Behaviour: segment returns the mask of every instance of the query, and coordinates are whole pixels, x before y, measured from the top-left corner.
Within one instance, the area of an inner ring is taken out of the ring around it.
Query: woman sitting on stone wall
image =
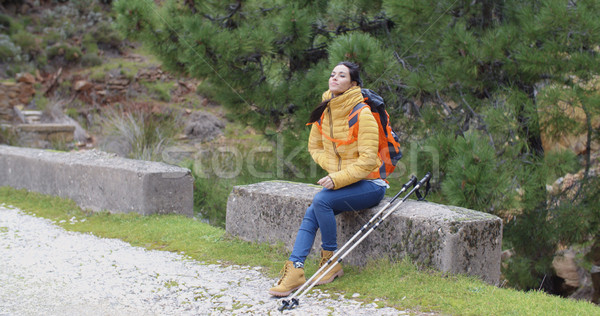
[[[379,130],[376,120],[367,106],[360,113],[358,118],[359,124],[357,141],[347,142],[349,131],[348,117],[353,108],[364,100],[361,90],[361,82],[358,65],[350,62],[340,62],[332,71],[329,80],[329,90],[323,93],[322,102],[311,114],[309,120],[312,125],[307,148],[315,162],[329,174],[316,182],[324,188],[314,196],[312,203],[307,209],[297,234],[293,250],[282,270],[282,276],[277,285],[269,290],[270,294],[276,296],[287,296],[306,282],[303,266],[305,260],[311,249],[316,235],[317,229],[321,230],[322,247],[321,256],[321,266],[327,263],[337,248],[336,227],[335,215],[345,211],[363,210],[379,204],[388,186],[386,182],[380,178],[378,170],[382,163],[378,155]],[[325,284],[344,274],[340,263],[333,262],[336,266],[315,285]]]

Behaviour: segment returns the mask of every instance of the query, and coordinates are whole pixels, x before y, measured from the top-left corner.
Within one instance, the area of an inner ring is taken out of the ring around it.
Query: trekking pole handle
[[[416,176],[412,175],[409,181],[403,185],[400,191],[391,199],[389,203],[391,204],[392,203],[398,198],[400,194],[406,191],[410,186],[414,186],[418,179],[417,180]]]
[[[420,188],[428,182],[431,178],[431,172],[429,172],[417,183],[416,188]]]

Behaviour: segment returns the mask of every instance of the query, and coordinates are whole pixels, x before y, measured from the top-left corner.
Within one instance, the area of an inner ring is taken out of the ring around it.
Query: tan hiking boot
[[[292,291],[296,290],[306,282],[303,268],[295,268],[293,262],[288,260],[285,264],[280,273],[282,275],[276,286],[269,290],[269,294],[280,297],[284,297],[290,295]]]
[[[337,257],[335,262],[330,263],[335,265],[333,269],[326,275],[319,280],[315,285],[320,285],[330,283],[337,277],[341,277],[344,273],[341,264],[337,262]],[[321,256],[320,267],[326,264],[328,260],[332,258],[334,252],[332,251],[321,250]],[[320,274],[315,277],[316,281],[321,274],[321,273],[326,271],[330,268],[330,265],[324,268]]]

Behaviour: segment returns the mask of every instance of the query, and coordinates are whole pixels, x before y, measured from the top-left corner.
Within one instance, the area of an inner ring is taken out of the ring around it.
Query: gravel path
[[[258,268],[207,264],[189,259],[182,255],[163,251],[151,251],[130,245],[120,240],[100,238],[92,235],[65,231],[48,220],[27,215],[15,208],[0,203],[0,315],[233,315],[279,315],[280,301],[268,295],[267,290],[276,280],[265,277]],[[294,310],[284,312],[289,315],[403,315],[408,313],[389,308],[377,309],[373,303],[367,304],[343,298],[340,294],[324,292],[316,289],[301,300],[301,305]]]

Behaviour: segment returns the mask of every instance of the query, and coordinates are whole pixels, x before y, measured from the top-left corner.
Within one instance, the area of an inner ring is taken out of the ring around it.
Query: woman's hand
[[[321,178],[317,183],[325,188],[330,189],[334,189],[334,183],[330,177],[328,176],[324,176],[326,177]]]

